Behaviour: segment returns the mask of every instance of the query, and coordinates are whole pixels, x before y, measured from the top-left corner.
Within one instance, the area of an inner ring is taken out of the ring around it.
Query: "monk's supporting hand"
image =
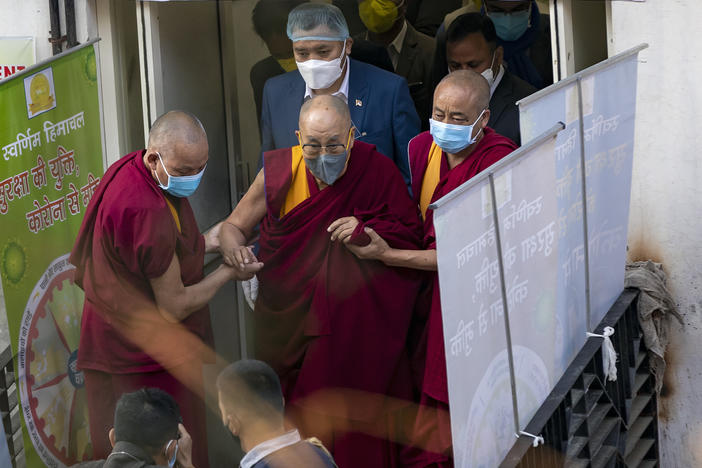
[[[359,223],[358,219],[352,216],[340,218],[333,222],[326,230],[331,233],[331,241],[342,241],[346,243],[350,238]]]
[[[244,281],[253,278],[258,271],[265,265],[261,262],[255,261],[256,262],[251,262],[241,266],[237,264],[234,268],[223,263],[220,267],[226,269],[230,275],[231,280],[235,280]]]
[[[371,228],[366,226],[363,231],[370,237],[371,241],[370,243],[364,246],[359,246],[347,243],[346,246],[354,255],[361,259],[369,259],[382,260],[384,255],[390,248],[386,241]]]
[[[253,252],[253,248],[250,246],[238,246],[233,249],[233,262],[231,265],[243,272],[246,271],[247,266],[254,264],[259,263],[257,258]]]
[[[238,228],[230,223],[226,221],[220,225],[218,237],[220,251],[226,264],[236,268],[242,272],[246,270],[246,265],[259,263],[251,247],[245,245],[246,241],[245,237]]]
[[[212,253],[218,251],[220,248],[220,243],[219,239],[221,228],[223,223],[221,222],[213,227],[203,235],[205,242],[205,251],[208,253]]]

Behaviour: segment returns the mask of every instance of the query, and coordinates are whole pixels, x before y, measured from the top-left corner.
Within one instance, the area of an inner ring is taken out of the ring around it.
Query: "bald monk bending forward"
[[[344,245],[363,245],[370,241],[363,228],[371,227],[397,249],[417,249],[421,244],[421,225],[415,203],[409,198],[401,175],[390,159],[377,152],[374,146],[353,140],[354,131],[345,102],[334,96],[318,96],[306,101],[300,112],[298,136],[301,146],[264,153],[264,168],[220,230],[220,238],[225,258],[234,265],[244,266],[257,260],[245,246],[255,226],[262,220],[259,259],[265,265],[258,274],[259,290],[254,312],[256,357],[270,363],[280,377],[289,415],[305,436],[318,436],[332,452],[340,468],[397,466],[397,447],[389,440],[394,437],[387,396],[411,399],[411,384],[405,342],[419,283],[417,272],[357,259]]]
[[[158,387],[172,395],[179,405],[185,426],[192,432],[194,465],[200,468],[208,466],[202,369],[203,361],[210,360],[212,340],[208,303],[218,289],[230,280],[249,278],[260,265],[252,263],[243,271],[223,265],[206,277],[203,273],[204,253],[218,249],[217,232],[202,237],[187,198],[197,188],[208,159],[207,137],[201,124],[193,115],[173,110],[156,120],[150,131],[147,149],[124,156],[107,170],[89,205],[69,261],[76,266],[75,280],[85,292],[77,366],[84,372],[94,459],[106,458],[112,450],[107,434],[113,425],[115,405],[122,393],[134,391],[142,387]]]
[[[424,250],[402,250],[387,244],[383,235],[370,228],[365,229],[372,241],[366,246],[347,246],[360,258],[379,260],[388,265],[437,272],[436,237],[433,222],[433,212],[427,207],[516,149],[516,145],[509,139],[496,133],[486,126],[490,116],[489,108],[490,90],[488,83],[481,75],[471,71],[462,70],[449,73],[435,89],[430,131],[422,133],[409,142],[409,150],[413,192],[424,221]],[[446,369],[438,277],[434,272],[430,313],[426,331],[426,348],[419,351],[419,355],[425,358],[421,388],[421,401],[414,432],[415,444],[427,450],[406,466],[426,467],[451,466],[451,439]]]

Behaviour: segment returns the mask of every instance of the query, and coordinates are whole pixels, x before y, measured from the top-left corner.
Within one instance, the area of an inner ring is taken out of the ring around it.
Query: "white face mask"
[[[342,71],[342,67],[341,60],[344,55],[346,41],[344,39],[341,55],[337,58],[330,61],[311,59],[304,62],[296,62],[299,71],[309,88],[316,90],[329,88],[341,75]]]
[[[490,67],[483,71],[481,74],[488,82],[488,83],[492,89],[495,79],[494,73],[492,68],[493,68],[496,51],[493,54],[492,61]]]

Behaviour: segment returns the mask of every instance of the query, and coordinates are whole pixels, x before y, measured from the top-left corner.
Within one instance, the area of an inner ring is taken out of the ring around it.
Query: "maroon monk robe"
[[[173,396],[178,403],[186,426],[193,438],[193,456],[196,467],[207,466],[207,447],[202,382],[202,363],[213,344],[208,308],[204,307],[180,323],[170,323],[158,312],[149,280],[163,275],[176,253],[180,263],[182,281],[186,286],[202,281],[205,245],[188,201],[168,196],[159,188],[143,161],[144,150],[123,157],[107,170],[89,204],[70,259],[76,267],[76,282],[86,291],[77,363],[85,374],[94,458],[105,458],[111,450],[107,434],[113,424],[115,404],[123,392],[133,391],[145,386],[159,387]],[[180,230],[166,202],[166,195],[177,210]]]
[[[421,387],[420,408],[415,427],[415,441],[428,450],[425,459],[416,466],[452,466],[452,445],[448,401],[448,393],[438,274],[433,277],[433,287],[431,291],[431,308],[427,324],[425,341],[426,351],[425,362],[414,360],[413,364],[421,363],[424,369]],[[516,144],[507,138],[486,127],[482,138],[468,157],[452,169],[449,169],[448,160],[444,151],[441,159],[440,178],[431,200],[436,201],[507,155],[517,148]],[[433,140],[430,132],[423,132],[410,141],[408,149],[412,176],[412,188],[416,203],[419,203],[423,179],[428,163],[428,158]],[[424,249],[436,249],[436,236],[433,223],[433,210],[427,210],[424,226]]]
[[[412,270],[388,267],[381,262],[357,259],[341,242],[332,242],[327,227],[340,217],[354,216],[360,221],[351,239],[354,244],[365,245],[370,241],[362,228],[371,226],[395,248],[416,249],[421,246],[422,231],[417,208],[409,196],[401,175],[392,162],[366,143],[356,141],[351,151],[346,173],[332,185],[320,190],[310,172],[306,171],[310,197],[280,218],[281,208],[291,182],[291,149],[282,149],[264,153],[264,166],[267,213],[262,223],[259,258],[265,265],[258,274],[259,292],[255,306],[256,356],[271,364],[280,376],[289,415],[306,436],[318,436],[333,453],[340,468],[397,466],[397,447],[385,439],[392,437],[386,405],[386,396],[410,400],[412,389],[405,344],[421,273]],[[331,419],[346,425],[347,430],[325,428]],[[319,420],[309,416],[309,411],[319,415]],[[367,435],[366,430],[375,431],[375,436]]]

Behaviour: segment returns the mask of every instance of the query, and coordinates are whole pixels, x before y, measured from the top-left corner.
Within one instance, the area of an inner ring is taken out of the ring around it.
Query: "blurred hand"
[[[194,465],[192,463],[192,439],[191,437],[183,425],[184,424],[179,424],[178,429],[179,427],[180,438],[178,442],[179,451],[178,452],[176,461],[178,466],[185,468],[194,468]]]

